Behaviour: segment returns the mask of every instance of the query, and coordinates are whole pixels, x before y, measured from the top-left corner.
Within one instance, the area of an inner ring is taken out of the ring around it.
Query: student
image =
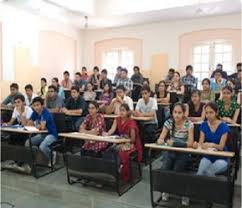
[[[202,103],[201,100],[201,93],[200,91],[195,89],[195,90],[192,91],[191,96],[191,101],[189,101],[187,106],[188,110],[188,115],[189,119],[193,122],[199,122],[204,120],[205,118],[205,113],[204,109],[205,103]]]
[[[215,78],[215,74],[218,70],[220,72],[223,79],[227,80],[228,78],[227,72],[223,70],[223,65],[221,64],[217,64],[215,72],[214,70],[211,76],[211,78]]]
[[[84,66],[83,66],[81,71],[82,71],[81,75],[81,79],[87,82],[89,78],[88,74],[87,73],[87,68]]]
[[[100,78],[99,69],[96,65],[93,69],[93,73],[90,77],[89,80],[89,84],[90,82],[93,86],[95,91],[97,89],[98,89],[99,84],[100,80],[99,80]]]
[[[17,83],[12,83],[10,86],[10,95],[9,95],[5,98],[1,104],[2,107],[7,107],[5,106],[14,107],[14,102],[15,104],[14,97],[18,95],[22,95],[19,91],[19,87]]]
[[[215,101],[215,93],[211,90],[210,83],[211,83],[209,79],[207,78],[206,78],[202,80],[202,85],[201,98],[201,102],[206,103]]]
[[[112,100],[110,104],[107,109],[107,114],[111,114],[113,113],[117,115],[121,114],[120,113],[120,108],[121,104],[125,104],[124,103],[128,104],[129,107],[132,112],[133,110],[133,100],[129,97],[125,95],[125,89],[123,85],[119,85],[118,87],[117,85],[116,92],[116,98],[112,99]]]
[[[10,126],[14,124],[16,122],[21,125],[24,126],[28,123],[27,122],[30,118],[33,112],[31,108],[30,107],[25,105],[25,99],[23,95],[17,95],[14,97],[15,107],[13,111],[12,116],[12,117],[10,121],[6,123],[3,123],[3,126]]]
[[[215,93],[220,93],[221,89],[226,85],[226,81],[223,77],[222,79],[222,74],[220,70],[216,70],[214,73],[214,78],[211,79],[211,86],[210,86],[212,91],[215,91]]]
[[[191,121],[186,119],[185,115],[186,107],[181,103],[176,103],[173,108],[172,114],[172,118],[167,120],[165,123],[159,138],[157,142],[159,144],[163,144],[165,143],[170,146],[177,147],[192,147],[193,143],[193,125]],[[187,165],[190,160],[190,155],[185,153],[171,152],[164,152],[163,156],[161,169],[169,170],[173,170],[179,172],[184,171]],[[182,197],[182,205],[189,206],[189,199],[186,197]],[[166,193],[162,193],[162,201],[168,201],[170,195]],[[170,137],[166,140],[168,136]]]
[[[118,81],[121,77],[121,71],[122,67],[120,66],[118,66],[117,69],[117,73],[115,75],[113,83],[114,83],[116,86]]]
[[[83,123],[81,124],[80,129],[80,133],[84,133],[94,135],[102,135],[102,134],[105,130],[105,123],[104,116],[100,113],[98,113],[98,105],[95,101],[91,101],[88,106],[88,110],[89,114],[86,117]],[[81,155],[86,155],[86,154],[94,156],[100,156],[101,152],[107,148],[108,144],[107,142],[101,142],[85,141],[84,145],[82,146]]]
[[[175,71],[175,69],[171,68],[170,68],[166,77],[165,80],[166,83],[170,83],[172,81]]]
[[[80,91],[80,92],[84,92],[87,81],[83,79],[81,79],[81,74],[78,72],[76,72],[75,75],[74,86],[78,87]]]
[[[109,85],[109,88],[112,88],[112,81],[111,80],[107,78],[107,71],[108,70],[104,69],[101,71],[100,82],[100,88],[103,89],[104,89],[104,85],[107,84]]]
[[[239,90],[240,91],[241,90],[241,86],[242,72],[242,63],[237,63],[236,68],[237,72],[232,74],[232,75],[229,76],[229,78],[233,80],[235,84],[235,91],[237,94]]]
[[[121,171],[121,177],[123,181],[128,182],[129,182],[130,178],[130,156],[132,152],[137,151],[138,153],[138,162],[140,162],[142,158],[142,147],[139,135],[139,130],[135,121],[130,118],[131,114],[131,112],[128,105],[123,103],[120,107],[120,116],[116,118],[115,119],[110,130],[106,133],[103,133],[104,136],[110,136],[114,134],[114,133],[119,135],[120,136],[130,138],[131,142],[129,143],[122,144],[117,146],[118,152],[119,150],[119,155]]]
[[[71,88],[73,84],[70,78],[70,73],[67,71],[66,70],[63,74],[64,78],[61,83],[61,86],[65,89],[71,89]]]
[[[50,145],[55,141],[57,140],[58,136],[55,123],[51,114],[48,110],[48,109],[44,107],[44,101],[41,97],[37,97],[33,100],[32,104],[34,112],[32,114],[30,120],[29,120],[27,125],[30,126],[34,126],[40,130],[46,130],[49,132],[46,134],[38,134],[30,139],[33,146],[39,146],[39,148],[49,161],[50,161],[51,155]],[[30,143],[29,139],[28,139],[25,144],[26,147],[29,147]],[[30,171],[31,170],[28,164],[25,168],[26,169]],[[55,163],[55,155],[53,155],[53,163]]]
[[[105,113],[107,108],[110,104],[113,98],[112,88],[110,88],[110,86],[107,82],[104,86],[102,95],[101,95],[100,99],[101,105],[99,107],[100,111],[104,113]]]
[[[217,103],[219,111],[219,117],[220,117],[222,121],[229,123],[235,124],[237,121],[239,115],[240,109],[240,105],[236,103],[238,102],[236,100],[232,99],[232,95],[233,91],[231,87],[227,86],[225,86],[222,90],[222,100],[217,100]]]
[[[71,89],[71,97],[68,98],[66,104],[65,108],[62,108],[62,112],[63,112],[69,116],[71,117],[66,119],[69,121],[72,123],[72,129],[75,131],[79,131],[79,128],[82,122],[87,110],[87,105],[85,101],[80,95],[79,88],[74,86]],[[71,116],[72,114],[76,114],[75,115],[75,116]],[[80,117],[76,116],[77,115],[80,115]]]
[[[58,95],[64,100],[65,100],[65,96],[64,89],[62,86],[61,87],[58,81],[58,78],[56,77],[55,76],[52,80],[52,85],[56,87]]]
[[[96,94],[93,90],[93,86],[91,82],[90,82],[88,83],[87,83],[86,87],[86,91],[84,92],[83,97],[85,101],[95,101],[96,97]]]
[[[35,97],[37,97],[37,94],[33,93],[33,88],[31,84],[29,84],[25,86],[25,93],[26,91],[25,99],[25,103],[27,106],[31,106],[32,102]]]
[[[140,71],[140,68],[138,66],[134,66],[133,69],[134,73],[131,77],[131,81],[132,80],[134,85],[138,85],[142,86],[143,84],[143,76]]]
[[[227,86],[231,87],[233,92],[232,95],[232,99],[236,101],[237,101],[237,93],[235,89],[235,81],[232,79],[228,79],[226,83],[226,87]],[[220,95],[220,99],[222,99],[222,92]]]
[[[39,96],[43,99],[45,99],[48,91],[47,81],[46,78],[41,78],[41,87],[40,92],[37,93],[38,95]]]
[[[166,82],[162,80],[162,81],[159,82],[158,86],[158,90],[155,95],[154,97],[156,98],[158,103],[169,103],[170,99],[170,95],[167,91],[166,84]]]
[[[143,82],[143,86],[146,85],[150,86],[150,82],[148,78],[144,78]],[[154,97],[155,93],[151,90],[151,97]],[[141,99],[141,94],[140,97]]]
[[[57,94],[57,90],[56,86],[52,85],[51,84],[48,88],[48,93],[45,100],[45,104],[46,108],[48,108],[49,111],[53,113],[61,112],[60,111],[61,109],[64,105],[63,99]]]
[[[121,71],[121,76],[117,83],[117,86],[122,85],[124,86],[126,90],[126,94],[128,95],[132,93],[131,92],[133,89],[133,84],[132,80],[128,78],[128,70],[126,68],[122,68]]]
[[[176,71],[175,73],[174,71],[174,75],[171,83],[168,87],[167,90],[169,93],[176,93],[178,101],[181,102],[182,102],[184,94],[185,89],[184,86],[181,81],[180,74],[180,73]]]
[[[226,144],[227,139],[229,131],[229,127],[218,118],[218,108],[216,104],[212,102],[210,102],[205,105],[205,109],[206,117],[207,121],[205,121],[201,124],[200,129],[200,136],[199,143],[195,142],[194,141],[193,147],[196,148],[200,147],[203,149],[214,148],[218,151],[228,151]],[[224,158],[217,157],[211,156],[206,156],[201,159],[197,173],[197,175],[201,175],[214,176],[217,174],[222,173],[228,168],[228,161]]]

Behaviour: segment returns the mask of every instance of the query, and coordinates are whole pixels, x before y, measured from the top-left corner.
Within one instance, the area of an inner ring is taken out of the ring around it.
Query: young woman
[[[237,103],[237,94],[236,96],[237,93],[235,91],[235,84],[234,80],[230,79],[228,81],[227,79],[226,85],[232,88],[232,100],[236,101]],[[219,99],[222,100],[223,98],[223,94],[221,91]]]
[[[53,85],[57,88],[57,92],[60,97],[64,100],[65,100],[65,97],[64,88],[61,86],[60,85],[57,77],[54,77],[52,80],[52,85]]]
[[[159,84],[158,90],[155,95],[155,99],[156,98],[158,103],[169,103],[170,99],[170,94],[167,92],[166,83],[163,79],[163,81],[160,81]]]
[[[45,99],[48,91],[47,81],[46,78],[41,78],[41,88],[39,92],[37,93],[38,95],[39,96],[43,99]]]
[[[220,117],[222,121],[229,123],[236,123],[239,115],[240,109],[240,107],[236,100],[235,101],[232,97],[233,93],[233,89],[229,86],[225,86],[222,90],[222,99],[217,100],[217,103],[219,111],[219,117]]]
[[[191,94],[191,101],[189,101],[187,106],[188,110],[188,115],[189,119],[193,122],[197,122],[202,121],[205,119],[205,113],[204,108],[205,104],[201,102],[201,92],[198,90],[193,90]]]
[[[80,127],[80,132],[94,135],[102,135],[102,134],[105,129],[105,125],[104,116],[100,113],[98,113],[98,105],[95,101],[91,101],[88,106],[88,110],[89,114],[88,114],[83,122]],[[86,141],[82,147],[81,154],[89,154],[97,156],[100,156],[100,153],[107,148],[108,144],[107,142],[102,142]]]
[[[165,144],[170,146],[179,147],[192,147],[193,143],[193,125],[191,121],[186,119],[185,113],[187,108],[181,103],[176,103],[173,108],[172,114],[172,118],[167,120],[164,124],[164,126],[160,136],[157,142],[159,144]],[[180,172],[185,170],[187,165],[190,160],[189,154],[168,152],[165,152],[163,155],[162,169],[178,171]],[[182,197],[182,205],[189,206],[189,199],[185,197]],[[170,198],[168,193],[162,193],[162,200],[166,201]]]
[[[92,83],[88,82],[90,83],[87,83],[86,88],[86,90],[83,95],[85,101],[94,101],[96,98],[96,94],[93,90],[93,86]]]
[[[214,148],[218,151],[227,151],[226,142],[229,130],[229,127],[218,118],[218,108],[216,104],[216,103],[211,102],[206,104],[205,108],[205,112],[207,120],[202,123],[200,127],[200,136],[199,143],[195,142],[194,141],[193,147],[196,148],[200,147],[203,149]],[[226,159],[217,157],[210,156],[206,156],[201,159],[198,170],[197,174],[200,175],[215,176],[216,174],[224,172],[227,168],[228,167],[228,163]]]
[[[118,147],[121,169],[121,176],[124,181],[127,182],[130,180],[129,158],[131,153],[137,150],[138,154],[138,162],[140,162],[142,158],[142,147],[139,135],[139,130],[135,121],[130,118],[131,114],[131,112],[128,105],[123,103],[120,107],[120,116],[115,119],[111,128],[107,133],[104,133],[104,135],[113,135],[116,131],[119,136],[130,138],[131,142],[120,145]]]
[[[100,80],[99,68],[96,66],[93,68],[93,73],[90,77],[89,82],[92,83],[93,86],[95,90],[98,89],[99,84]]]
[[[209,79],[207,78],[206,78],[202,80],[202,85],[201,98],[201,102],[206,103],[210,102],[215,101],[215,93],[211,90],[210,85],[211,83]]]
[[[173,76],[171,84],[168,86],[167,91],[171,93],[176,93],[176,94],[178,98],[178,100],[180,103],[183,99],[185,89],[184,86],[181,81],[180,73],[176,71]]]
[[[109,107],[109,103],[110,104],[113,97],[112,89],[110,85],[107,82],[104,86],[102,96],[101,94],[100,100],[99,102],[101,103],[99,107],[101,112],[106,113],[106,109],[108,105]]]

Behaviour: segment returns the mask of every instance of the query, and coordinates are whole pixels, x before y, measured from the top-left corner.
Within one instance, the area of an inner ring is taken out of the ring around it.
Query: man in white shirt
[[[113,99],[111,103],[107,109],[107,113],[110,114],[115,113],[113,114],[119,115],[120,113],[120,109],[119,109],[122,104],[124,103],[128,104],[129,107],[132,112],[134,110],[133,105],[133,100],[129,97],[125,95],[125,90],[126,90],[124,86],[123,85],[119,85],[118,87],[117,85],[116,92],[116,98]]]
[[[37,93],[36,95],[33,91],[33,86],[30,84],[29,84],[25,86],[25,93],[26,91],[25,99],[25,103],[27,106],[31,106],[32,101],[36,96],[37,98]]]

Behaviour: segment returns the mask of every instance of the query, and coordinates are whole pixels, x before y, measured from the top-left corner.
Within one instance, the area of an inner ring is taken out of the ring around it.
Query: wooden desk
[[[60,137],[64,137],[65,139],[69,138],[70,139],[74,139],[87,140],[101,142],[105,142],[117,144],[125,143],[130,142],[130,139],[122,138],[116,138],[118,139],[111,137],[113,136],[99,136],[83,133],[73,132],[71,133],[63,133],[59,134]]]
[[[159,102],[156,104],[163,106],[170,106],[170,103],[165,103]]]
[[[145,147],[157,150],[170,151],[177,152],[188,153],[202,155],[209,155],[213,156],[224,157],[231,158],[235,156],[235,153],[233,152],[218,151],[212,150],[197,149],[189,148],[181,148],[168,146],[156,144],[157,143],[152,143],[150,144],[145,144]]]
[[[131,116],[132,119],[138,121],[150,121],[154,119],[154,117],[141,117]],[[119,115],[111,114],[104,114],[104,118],[111,119],[117,118],[118,116]]]
[[[0,110],[3,111],[12,111],[15,110],[11,107],[0,107]]]
[[[47,130],[31,131],[25,130],[23,127],[19,128],[3,127],[4,128],[0,128],[0,131],[7,132],[17,133],[22,134],[44,134],[49,132]]]
[[[77,117],[81,117],[83,116],[79,113],[80,114],[76,113],[65,113],[66,116],[72,116]]]

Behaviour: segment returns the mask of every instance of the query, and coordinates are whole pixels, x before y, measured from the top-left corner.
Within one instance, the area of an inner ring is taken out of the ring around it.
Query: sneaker
[[[24,164],[21,166],[17,166],[16,170],[17,170],[24,173],[30,174],[31,172],[31,168],[28,164]]]
[[[169,199],[169,193],[167,193],[163,192],[162,195],[162,201],[163,201],[167,202]]]
[[[6,169],[13,169],[15,162],[12,160],[7,160],[1,163],[1,168]]]
[[[190,201],[188,197],[182,197],[181,205],[182,204],[184,206],[189,206],[190,203],[188,202]]]
[[[52,163],[53,161],[53,167],[56,163],[56,160],[57,154],[54,150],[52,154],[52,161],[53,159]],[[49,167],[51,167],[51,161],[49,161],[48,166]]]

